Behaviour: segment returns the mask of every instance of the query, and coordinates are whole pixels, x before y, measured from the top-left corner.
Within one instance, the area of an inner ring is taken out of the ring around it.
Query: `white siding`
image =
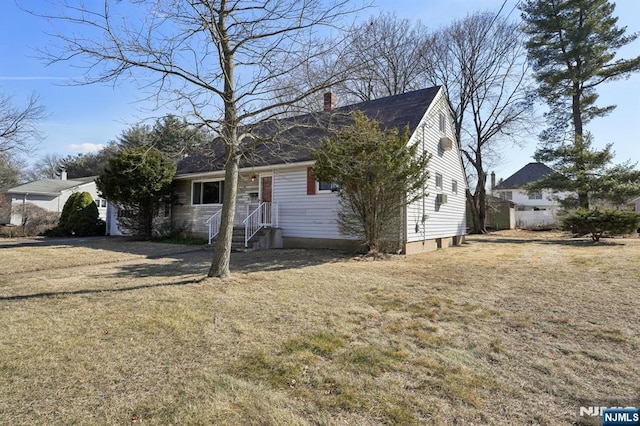
[[[419,142],[422,148],[426,149],[432,156],[428,166],[429,178],[425,191],[428,195],[425,199],[407,206],[406,213],[406,233],[408,242],[412,242],[463,235],[466,233],[466,201],[465,197],[466,181],[462,166],[460,154],[453,132],[453,124],[450,119],[446,119],[444,132],[440,131],[439,121],[440,113],[444,112],[446,117],[451,117],[441,90],[427,111],[420,124],[412,136],[409,143]],[[440,139],[445,136],[453,141],[451,149],[444,151],[440,149]],[[447,202],[436,208],[436,194],[442,194],[447,196]],[[436,174],[441,174],[443,181],[442,188],[436,188]],[[452,192],[452,183],[455,179],[457,183],[457,193]],[[422,223],[423,214],[427,216],[426,221]]]
[[[11,223],[15,225],[20,225],[23,217],[20,213],[20,208],[25,202],[33,204],[50,212],[61,213],[66,202],[73,193],[78,192],[86,192],[90,193],[94,201],[99,198],[95,180],[66,190],[61,191],[59,196],[42,195],[32,194],[11,194],[11,204],[13,212],[11,219]],[[98,210],[100,219],[106,220],[106,208],[99,207]]]
[[[336,193],[318,193],[314,195],[307,195],[307,167],[293,167],[290,169],[274,172],[273,201],[278,203],[279,213],[279,226],[282,230],[282,237],[341,239],[347,238],[339,233],[337,220],[337,213],[339,206],[339,200]]]

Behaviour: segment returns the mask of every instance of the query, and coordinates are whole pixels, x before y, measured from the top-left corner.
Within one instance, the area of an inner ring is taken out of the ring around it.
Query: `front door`
[[[272,203],[272,176],[261,176],[261,201],[267,203]]]
[[[261,225],[270,225],[272,221],[272,204],[271,206],[272,198],[272,176],[261,176],[261,183],[260,187],[261,197],[261,201],[266,204],[262,204],[261,215]]]

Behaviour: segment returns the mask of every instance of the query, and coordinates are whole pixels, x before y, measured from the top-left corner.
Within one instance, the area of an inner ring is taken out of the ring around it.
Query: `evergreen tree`
[[[575,205],[589,209],[590,199],[604,197],[619,184],[623,187],[623,191],[613,190],[618,200],[625,191],[640,191],[640,186],[636,180],[636,188],[631,188],[639,173],[627,164],[616,166],[612,171],[606,168],[613,156],[610,144],[600,151],[592,147],[592,139],[584,126],[594,118],[603,116],[615,109],[614,105],[602,107],[596,106],[598,96],[596,89],[600,84],[625,77],[640,69],[640,56],[632,59],[615,59],[617,50],[635,40],[638,34],[625,35],[626,28],[616,27],[617,19],[613,14],[616,5],[606,0],[527,0],[520,4],[525,32],[529,37],[526,45],[539,87],[538,93],[547,103],[550,109],[546,116],[551,126],[541,134],[541,145],[535,156],[536,160],[552,164],[558,172],[547,177],[529,189],[549,188],[576,192]]]
[[[90,193],[86,192],[76,192],[71,195],[65,203],[56,229],[52,235],[77,236],[104,235],[105,227],[104,221],[100,220],[98,209]]]
[[[391,230],[400,230],[403,207],[418,200],[426,194],[421,190],[425,187],[428,177],[426,169],[430,156],[427,152],[420,152],[418,143],[407,145],[410,135],[407,127],[402,131],[395,129],[382,130],[378,122],[369,120],[362,112],[355,111],[353,115],[354,123],[338,131],[335,137],[325,139],[314,155],[316,162],[312,173],[317,180],[333,183],[340,197],[342,209],[339,213],[338,220],[342,233],[361,238],[370,252],[379,252],[385,249],[384,240],[398,235]]]
[[[170,114],[160,119],[158,119],[152,127],[148,125],[138,124],[129,129],[125,130],[118,139],[119,146],[123,148],[138,147],[153,147],[164,153],[176,161],[196,152],[205,145],[207,138],[207,134],[200,129],[189,124],[184,120]]]
[[[99,175],[107,166],[109,159],[117,153],[118,147],[115,142],[111,142],[106,146],[97,152],[84,153],[73,156],[68,156],[61,160],[60,159],[60,164],[65,167],[69,179],[75,179],[79,178]]]
[[[129,213],[131,217],[123,217],[119,219],[122,225],[135,235],[145,239],[151,238],[154,230],[154,219],[157,215],[162,204],[170,201],[171,183],[176,171],[176,164],[166,155],[154,148],[136,147],[122,149],[113,157],[109,159],[109,164],[96,181],[97,187],[105,198]]]

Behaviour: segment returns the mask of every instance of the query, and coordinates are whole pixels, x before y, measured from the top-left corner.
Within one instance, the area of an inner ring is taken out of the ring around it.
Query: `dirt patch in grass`
[[[567,424],[577,421],[578,398],[627,400],[640,394],[638,351],[640,347],[640,262],[640,239],[609,240],[604,244],[581,242],[550,233],[498,234],[470,238],[464,246],[415,256],[367,262],[331,251],[273,251],[232,255],[235,273],[228,281],[203,279],[212,254],[205,250],[186,252],[154,244],[114,247],[100,245],[0,247],[3,259],[21,259],[0,272],[0,392],[0,423],[5,424],[138,424]]]

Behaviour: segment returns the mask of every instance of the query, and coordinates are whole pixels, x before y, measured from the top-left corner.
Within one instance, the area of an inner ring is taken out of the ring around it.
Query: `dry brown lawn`
[[[0,424],[257,424],[266,425],[329,424],[575,424],[580,398],[629,400],[640,395],[640,239],[605,240],[598,244],[548,233],[506,232],[471,238],[463,246],[415,256],[370,261],[330,251],[279,251],[233,254],[234,274],[229,280],[203,279],[212,253],[193,247],[103,239],[40,245],[14,245],[0,239]]]

